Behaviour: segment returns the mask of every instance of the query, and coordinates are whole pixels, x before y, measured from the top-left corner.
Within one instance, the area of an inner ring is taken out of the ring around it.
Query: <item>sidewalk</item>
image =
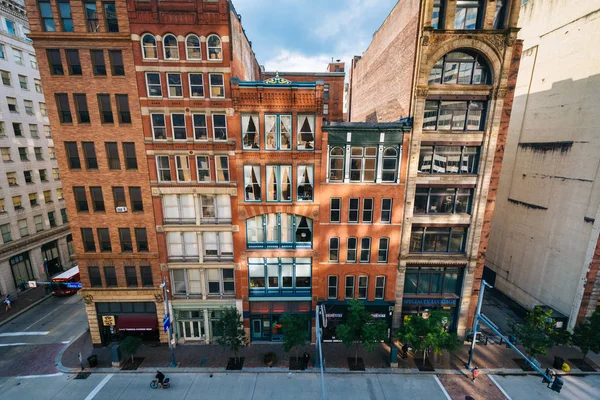
[[[18,293],[17,297],[11,294],[13,301],[11,308],[7,313],[3,303],[1,304],[0,313],[0,325],[1,325],[7,322],[36,304],[50,297],[52,295],[46,295],[45,288],[43,287],[37,287]],[[0,300],[4,302],[4,296]]]
[[[216,345],[201,345],[187,344],[176,346],[175,357],[178,364],[178,369],[170,369],[170,349],[165,346],[156,347],[143,345],[136,354],[135,358],[144,358],[138,371],[151,371],[159,369],[171,372],[213,372],[224,371],[228,360],[233,354],[226,348]],[[271,343],[261,344],[252,343],[241,351],[239,356],[244,358],[244,370],[253,372],[260,371],[282,372],[288,370],[290,356],[295,358],[295,352],[288,354],[283,351],[283,345]],[[477,344],[474,355],[473,366],[478,366],[482,373],[526,374],[514,360],[520,358],[515,352],[504,345],[490,343],[486,346]],[[86,332],[68,347],[64,351],[60,360],[65,371],[79,368],[78,354],[80,351],[85,362],[89,355],[94,354],[98,356],[98,368],[100,372],[117,372],[112,368],[110,347],[93,348],[89,332]],[[367,372],[388,373],[419,373],[416,358],[422,355],[409,353],[408,359],[398,359],[398,368],[390,368],[389,359],[390,347],[383,344],[370,354],[361,347],[358,354],[363,360]],[[445,374],[465,373],[468,356],[469,346],[465,345],[456,355],[446,353],[440,356],[433,355],[430,359],[435,371],[428,373]],[[331,372],[348,372],[348,358],[354,357],[354,348],[348,349],[340,343],[323,343],[323,350],[326,369]],[[545,356],[538,357],[543,369],[551,367],[555,356],[563,357],[570,366],[572,373],[582,373],[569,359],[581,359],[581,354],[576,348],[554,348]],[[274,352],[278,359],[271,369],[263,363],[263,355],[268,352]],[[305,351],[310,354],[312,366],[315,355],[315,346],[307,345],[297,351],[300,357]],[[600,373],[600,368],[587,357],[586,361]]]

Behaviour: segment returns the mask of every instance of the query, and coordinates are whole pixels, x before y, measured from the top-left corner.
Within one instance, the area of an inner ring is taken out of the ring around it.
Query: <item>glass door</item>
[[[260,319],[253,319],[252,322],[252,339],[255,340],[262,340],[262,320]]]

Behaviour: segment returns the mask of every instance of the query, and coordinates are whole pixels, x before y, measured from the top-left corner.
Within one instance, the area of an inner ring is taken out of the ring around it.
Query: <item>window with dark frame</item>
[[[104,269],[105,282],[107,287],[116,287],[119,285],[118,284],[115,267],[113,266],[106,266],[102,269]]]
[[[358,241],[356,237],[349,237],[347,240],[347,253],[346,262],[349,263],[356,263],[357,261],[357,247]]]
[[[109,50],[108,52],[109,56],[109,60],[111,65],[111,76],[125,76],[125,71],[124,67],[122,51],[120,50]]]
[[[64,71],[61,58],[60,51],[59,49],[46,49],[47,53],[50,70],[51,75],[64,75]]]
[[[393,200],[390,198],[383,198],[382,200],[381,219],[380,223],[391,223],[392,215],[392,206]]]
[[[103,6],[105,19],[106,29],[109,32],[114,33],[118,33],[119,29],[117,15],[115,2],[103,2]]]
[[[96,0],[86,0],[84,3],[86,22],[87,32],[95,33],[99,32],[99,22],[98,18]]]
[[[65,49],[66,58],[69,72],[69,75],[74,76],[81,76],[82,74],[81,61],[80,63],[79,51],[76,49]]]
[[[346,276],[345,279],[345,291],[344,296],[346,299],[350,299],[354,298],[355,286],[355,277],[353,276]]]
[[[106,76],[107,74],[105,61],[104,56],[104,50],[90,50],[92,67],[93,67],[93,75],[98,76]]]
[[[477,174],[479,158],[479,147],[471,146],[421,146],[418,170],[419,173],[436,174]]]
[[[116,98],[117,110],[120,124],[131,124],[131,117],[128,99],[128,94],[116,94],[115,97]]]
[[[337,223],[341,222],[341,198],[331,198],[330,201],[330,222]]]
[[[62,30],[64,32],[74,32],[74,29],[71,9],[70,0],[58,0],[58,9],[61,22]]]
[[[387,238],[380,238],[379,240],[378,259],[378,263],[387,263],[388,261],[389,243],[389,239]]]
[[[53,211],[49,211],[48,213],[48,217],[50,228],[56,227],[57,225],[55,217],[55,212]]]
[[[412,225],[409,253],[464,253],[468,231],[468,227],[425,227]]]
[[[98,242],[99,242],[100,252],[112,252],[112,247],[110,238],[109,229],[107,228],[97,228]]]
[[[339,262],[339,238],[337,237],[333,237],[329,239],[329,262]]]
[[[93,232],[92,228],[81,228],[81,232],[84,250],[86,252],[96,252],[96,248],[94,240]]]
[[[133,247],[131,233],[130,228],[119,228],[119,235],[121,247],[121,251],[124,252],[131,252],[133,251]]]
[[[86,94],[73,94],[73,98],[77,114],[77,119],[79,124],[86,123],[90,123],[90,117],[87,102]]]
[[[39,7],[43,31],[48,32],[55,32],[56,28],[53,17],[51,4],[49,0],[45,0],[37,2]]]
[[[432,15],[431,25],[433,29],[443,29],[444,25],[443,16],[443,12],[444,0],[434,0]]]
[[[92,203],[92,207],[95,213],[96,212],[104,212],[105,210],[105,205],[104,203],[102,187],[98,187],[94,186],[89,188]]]
[[[466,85],[487,85],[491,83],[491,73],[486,60],[480,55],[471,51],[460,49],[445,55],[436,62],[431,71],[428,80],[429,85],[435,84]]]
[[[98,169],[97,156],[96,158],[95,146],[94,142],[82,142],[82,145],[84,156],[86,167],[88,169]]]
[[[482,2],[479,0],[457,0],[454,24],[454,29],[462,29],[469,30],[480,29],[482,22],[482,16],[483,12],[482,7]]]
[[[81,169],[81,164],[77,144],[76,142],[65,142],[65,148],[67,156],[69,167],[71,169]]]
[[[477,131],[484,130],[485,102],[481,101],[427,100],[425,106],[425,110],[423,126],[423,130],[454,131]]]
[[[135,143],[131,142],[123,142],[123,151],[126,169],[129,170],[138,170],[137,159],[135,149]]]
[[[329,276],[328,279],[328,298],[331,299],[337,299],[338,281],[338,277],[336,276]]]
[[[121,168],[120,164],[120,160],[118,152],[118,146],[116,142],[105,142],[105,146],[107,157],[109,168],[111,170],[120,170]]]
[[[88,273],[91,287],[102,287],[102,280],[99,267],[95,266],[88,266]]]
[[[59,117],[60,123],[73,123],[69,102],[68,95],[63,93],[56,93],[55,96]]]
[[[122,207],[126,207],[127,203],[126,204],[126,199],[124,187],[112,187],[114,204],[115,208]]]
[[[136,268],[135,266],[125,266],[124,268],[125,272],[126,284],[129,287],[138,287],[138,281],[137,277]]]
[[[414,213],[433,214],[451,214],[464,213],[469,214],[471,211],[471,204],[473,196],[473,189],[463,188],[421,188],[417,187],[414,202]]]
[[[363,201],[362,219],[362,223],[372,223],[373,221],[373,213],[374,203],[373,198],[364,198]]]
[[[114,123],[114,119],[112,109],[110,98],[110,94],[99,94],[97,95],[101,121],[103,123],[110,124]]]
[[[149,247],[146,228],[134,228],[137,246],[137,251],[140,252],[147,252],[149,251]]]
[[[370,261],[370,254],[371,238],[367,237],[363,237],[362,239],[361,237],[360,252],[360,263],[369,263]]]
[[[462,270],[455,267],[423,267],[419,268],[413,267],[407,267],[405,275],[404,294],[415,295],[424,295],[428,296],[435,295],[452,295],[459,296],[462,284]]]
[[[358,223],[359,221],[359,217],[360,199],[358,198],[350,198],[349,201],[349,207],[348,222],[351,223]]]
[[[141,282],[143,287],[152,287],[154,286],[153,281],[152,270],[150,266],[140,266],[140,272]]]
[[[129,187],[129,191],[131,206],[131,211],[134,212],[144,212],[142,196],[141,187]]]
[[[88,212],[89,210],[85,188],[86,187],[80,186],[74,186],[73,191],[76,208],[78,212]]]

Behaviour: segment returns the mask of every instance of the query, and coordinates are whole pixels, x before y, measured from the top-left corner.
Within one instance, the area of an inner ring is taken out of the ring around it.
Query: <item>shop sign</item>
[[[115,317],[113,316],[102,316],[103,325],[106,326],[114,326],[115,324]]]
[[[326,314],[327,318],[342,318],[342,314],[340,313],[330,313]]]
[[[456,299],[403,299],[403,305],[412,305],[433,306],[456,306]]]
[[[385,318],[387,317],[386,314],[376,313],[374,313],[370,315],[374,318]]]

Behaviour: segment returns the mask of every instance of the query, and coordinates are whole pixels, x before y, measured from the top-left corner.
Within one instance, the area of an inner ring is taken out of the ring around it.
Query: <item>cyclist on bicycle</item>
[[[155,377],[158,381],[159,385],[162,387],[164,379],[165,379],[165,375],[161,372],[158,370],[157,369],[157,373]]]

